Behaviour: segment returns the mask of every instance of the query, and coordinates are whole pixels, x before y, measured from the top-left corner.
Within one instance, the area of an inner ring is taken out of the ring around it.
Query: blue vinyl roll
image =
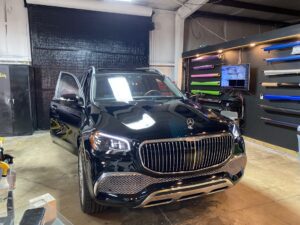
[[[290,56],[283,57],[273,58],[269,58],[265,59],[266,61],[266,62],[270,63],[274,62],[278,62],[291,61],[300,60],[300,55],[292,55]]]
[[[269,100],[273,100],[282,101],[280,100],[289,101],[300,101],[300,96],[293,96],[277,95],[271,95],[267,94],[262,96],[264,97],[262,98]]]
[[[282,49],[289,48],[300,45],[300,41],[296,41],[296,42],[285,43],[281,44],[277,44],[269,46],[264,48],[264,51],[266,51],[278,50]]]

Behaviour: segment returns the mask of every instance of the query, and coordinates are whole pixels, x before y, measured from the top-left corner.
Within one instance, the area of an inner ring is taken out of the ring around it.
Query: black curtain
[[[49,105],[54,93],[56,82],[60,71],[68,71],[80,77],[87,71],[90,66],[94,66],[97,68],[128,68],[148,66],[149,54],[149,33],[153,25],[150,17],[135,16],[107,13],[64,8],[28,5],[29,21],[31,39],[32,57],[32,63],[35,73],[36,100],[37,108],[37,125],[39,129],[49,129]]]

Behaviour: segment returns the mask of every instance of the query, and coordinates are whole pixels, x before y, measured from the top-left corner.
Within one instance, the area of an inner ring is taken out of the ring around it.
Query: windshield
[[[170,99],[183,98],[183,95],[176,86],[172,83],[170,79],[164,76],[153,74],[131,73],[120,73],[116,74],[98,74],[93,77],[92,86],[92,95],[95,102],[99,101],[120,102],[129,102],[141,100],[157,100]]]

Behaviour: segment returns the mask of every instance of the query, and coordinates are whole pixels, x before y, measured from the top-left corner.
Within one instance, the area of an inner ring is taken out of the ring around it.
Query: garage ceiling
[[[198,15],[202,15],[199,12],[204,12],[209,13],[205,15],[209,15],[210,12],[212,17],[215,14],[223,15],[225,18],[227,14],[231,18],[237,17],[237,19],[241,17],[251,19],[255,19],[264,21],[269,22],[276,22],[290,24],[300,22],[300,1],[268,0],[210,0],[206,5],[202,6],[199,10]],[[243,4],[247,2],[249,4]]]
[[[144,6],[147,6],[156,9],[160,9],[174,11],[178,9],[181,5],[187,1],[188,0],[131,0],[130,3],[133,4]],[[120,1],[124,2],[126,0],[104,0],[108,2],[116,1]]]
[[[235,16],[237,20],[245,18],[256,20],[260,20],[268,22],[277,22],[282,25],[286,25],[300,22],[300,1],[282,0],[209,0],[210,3],[205,4],[199,9],[199,13],[197,15],[201,16],[200,12],[205,12],[209,15],[214,16],[214,14],[221,15],[227,15],[234,19]],[[187,2],[187,0],[131,0],[131,4],[146,6],[156,9],[170,10],[174,11],[181,7],[181,5]],[[294,11],[294,13],[284,12],[286,13],[271,12],[274,7],[278,9],[282,9],[281,8]],[[240,3],[248,3],[253,6],[257,5],[260,9],[259,10],[251,8],[243,7],[245,8],[239,6]],[[265,7],[271,7],[269,11],[264,11]],[[107,1],[126,1],[124,0],[104,0]],[[234,5],[237,3],[239,5]]]

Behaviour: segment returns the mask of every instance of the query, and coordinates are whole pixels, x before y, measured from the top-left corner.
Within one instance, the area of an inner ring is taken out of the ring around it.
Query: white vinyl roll
[[[281,75],[297,74],[300,74],[300,69],[291,69],[287,70],[265,70],[264,72],[265,76]]]

